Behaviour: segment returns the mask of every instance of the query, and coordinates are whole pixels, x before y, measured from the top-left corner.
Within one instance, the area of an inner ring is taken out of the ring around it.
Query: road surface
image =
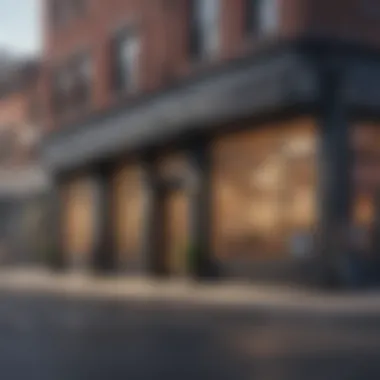
[[[0,378],[6,380],[101,380],[125,379],[154,380],[253,379],[257,380],[300,379],[355,379],[378,380],[380,376],[380,317],[372,315],[356,317],[310,315],[248,310],[241,307],[231,308],[184,305],[172,302],[99,300],[70,299],[58,296],[15,294],[1,291],[0,299]]]

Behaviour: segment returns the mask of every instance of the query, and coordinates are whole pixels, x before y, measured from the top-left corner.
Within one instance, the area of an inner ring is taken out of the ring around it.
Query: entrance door
[[[163,211],[164,216],[163,237],[163,256],[165,271],[168,275],[177,276],[185,276],[188,272],[188,254],[189,244],[188,240],[189,234],[189,221],[188,198],[187,194],[182,189],[178,189],[174,190],[170,190],[164,198]]]

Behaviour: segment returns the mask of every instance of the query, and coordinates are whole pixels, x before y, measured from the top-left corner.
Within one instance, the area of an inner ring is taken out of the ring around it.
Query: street
[[[345,317],[282,313],[249,310],[242,307],[233,309],[190,305],[166,302],[69,299],[63,296],[14,294],[2,291],[0,295],[0,379],[28,380],[131,379],[151,380],[156,379],[190,380],[217,379],[264,379],[268,380],[287,379],[378,379],[380,375],[380,320],[377,316]]]

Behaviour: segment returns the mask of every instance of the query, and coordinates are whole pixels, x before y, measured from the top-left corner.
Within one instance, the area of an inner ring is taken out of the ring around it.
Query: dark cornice
[[[380,51],[353,44],[336,41],[313,39],[299,39],[292,41],[279,41],[265,46],[249,56],[229,62],[202,74],[191,76],[183,81],[154,94],[147,94],[127,104],[120,105],[100,114],[96,114],[78,123],[64,126],[46,138],[43,145],[45,163],[53,170],[68,170],[84,164],[102,160],[111,156],[164,143],[184,135],[196,133],[208,132],[224,123],[229,123],[241,118],[247,118],[294,106],[314,105],[319,101],[320,92],[321,66],[333,64],[346,73],[347,81],[345,85],[344,95],[349,107],[362,106],[369,102],[362,90],[357,91],[364,81],[374,89],[365,69],[370,66],[376,83],[380,80],[377,65],[380,69]]]

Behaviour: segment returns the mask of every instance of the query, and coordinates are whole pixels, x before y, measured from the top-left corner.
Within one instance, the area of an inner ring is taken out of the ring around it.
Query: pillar
[[[155,171],[154,164],[152,159],[147,158],[142,161],[142,177],[144,192],[143,220],[142,224],[141,245],[141,250],[138,262],[138,271],[142,274],[151,275],[157,272],[158,262],[157,263],[158,257],[157,251],[158,247],[158,237],[159,231],[157,221],[158,221],[159,207],[159,186],[157,177]]]
[[[94,223],[94,232],[93,251],[92,255],[93,261],[93,270],[100,272],[105,272],[115,270],[115,254],[113,233],[114,229],[112,207],[112,201],[113,197],[112,190],[112,172],[110,167],[105,165],[97,167],[94,171],[92,177],[94,189],[94,206],[95,210]]]
[[[373,222],[371,230],[371,234],[370,238],[371,244],[370,248],[371,250],[371,259],[369,265],[371,268],[369,275],[370,277],[370,283],[374,285],[380,285],[380,188],[375,193],[374,205],[375,209],[375,213]]]
[[[48,202],[48,212],[45,221],[44,221],[46,233],[44,237],[45,243],[45,257],[48,262],[48,264],[52,269],[63,270],[66,266],[66,260],[63,248],[64,244],[63,239],[63,214],[64,202],[62,185],[63,187],[63,179],[57,175],[52,175],[51,186]]]
[[[321,274],[324,281],[328,283],[340,284],[349,280],[345,272],[348,262],[350,245],[349,241],[351,222],[352,200],[352,156],[350,144],[350,127],[344,97],[345,74],[339,66],[327,66],[321,69],[321,86],[319,116],[320,143],[319,148],[319,201],[318,250],[321,260]]]
[[[189,236],[190,246],[189,259],[191,267],[191,272],[195,275],[203,277],[209,277],[215,274],[215,267],[211,255],[210,239],[211,227],[211,204],[210,200],[211,188],[211,179],[210,151],[208,142],[203,141],[196,144],[191,149],[189,153],[189,160],[190,172],[188,178],[188,185],[190,209],[190,231]]]

